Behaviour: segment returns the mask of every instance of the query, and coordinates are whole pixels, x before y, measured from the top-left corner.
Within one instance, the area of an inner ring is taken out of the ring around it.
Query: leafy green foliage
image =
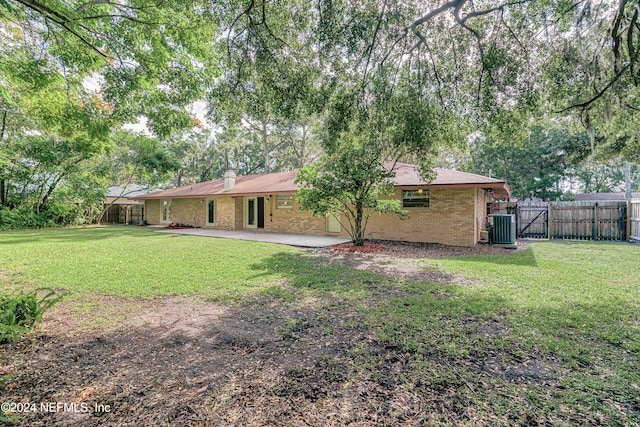
[[[371,148],[375,143],[345,133],[339,145],[340,149],[331,157],[325,156],[315,165],[310,165],[303,168],[296,179],[298,186],[296,198],[303,210],[309,210],[315,215],[335,215],[342,227],[348,231],[355,245],[360,246],[364,243],[367,221],[372,212],[389,212],[403,216],[407,213],[402,210],[398,200],[380,200],[379,195],[393,195],[393,183],[392,179],[395,174],[391,169],[380,162],[380,154]]]
[[[581,163],[569,171],[570,175],[578,181],[582,191],[586,193],[609,192],[618,192],[623,190],[625,182],[624,165],[617,161],[600,162],[592,160]],[[631,187],[632,191],[636,191],[640,184],[640,167],[637,165],[631,165]]]
[[[202,98],[216,74],[216,56],[210,48],[218,28],[213,10],[196,2],[164,2],[156,4],[143,0],[135,0],[122,4],[115,2],[7,1],[0,2],[0,25],[3,29],[0,47],[3,54],[0,60],[0,203],[2,227],[44,226],[73,224],[94,219],[93,213],[100,212],[107,185],[135,179],[143,185],[155,185],[165,181],[179,165],[155,139],[130,136],[126,132],[113,134],[121,125],[145,118],[149,131],[164,137],[182,129],[194,127],[197,123],[187,107]]]
[[[44,313],[61,299],[64,294],[59,294],[51,289],[38,289],[28,293],[22,292],[0,295],[0,343],[14,339],[20,335],[29,331],[41,320]]]
[[[92,220],[91,216],[84,213],[99,212],[104,200],[107,185],[121,181],[137,180],[140,184],[152,186],[164,181],[179,164],[168,153],[156,139],[123,132],[111,135],[112,119],[100,100],[81,91],[73,99],[69,93],[63,94],[59,86],[52,86],[34,93],[32,98],[28,98],[22,108],[30,119],[19,121],[15,114],[5,129],[6,138],[0,140],[0,151],[8,161],[0,165],[1,198],[0,203],[0,227],[6,228],[39,227],[76,224]]]
[[[38,212],[31,206],[27,204],[20,204],[14,208],[5,207],[0,210],[0,229],[44,228],[51,227],[83,224],[89,220],[85,217],[85,212],[82,206],[75,205],[68,198],[64,197],[50,203],[45,210]]]
[[[222,128],[220,138],[226,152],[224,166],[263,172],[292,169],[308,158],[304,150],[296,152],[296,146],[308,143],[306,138],[291,138],[298,132],[307,132],[307,122],[312,120],[323,110],[324,101],[319,94],[321,73],[317,66],[317,54],[314,50],[313,16],[308,13],[309,3],[296,0],[290,0],[280,4],[264,4],[260,7],[231,2],[221,19],[222,24],[229,32],[228,36],[220,39],[217,48],[227,53],[222,59],[223,72],[208,95],[209,117]],[[237,147],[242,145],[252,155],[250,159],[237,152]],[[290,159],[292,152],[296,158]]]
[[[79,80],[81,77],[71,72],[65,74],[56,63],[48,61],[31,51],[33,46],[23,46],[3,39],[10,54],[0,58],[0,83],[8,86],[11,99],[0,100],[0,117],[2,124],[0,139],[0,155],[5,161],[0,162],[0,208],[2,212],[2,227],[26,226],[31,227],[74,224],[82,221],[84,212],[96,206],[104,197],[104,174],[98,159],[112,150],[113,144],[109,134],[114,123],[111,108],[95,93],[83,87]],[[34,55],[28,56],[27,51]]]
[[[624,156],[632,161],[639,153],[637,135],[639,85],[638,46],[640,42],[637,5],[626,0],[592,2],[544,1],[503,2],[458,0],[447,2],[408,2],[414,13],[397,42],[406,41],[411,57],[425,67],[442,104],[451,106],[461,114],[473,119],[480,128],[499,126],[513,135],[522,135],[536,118],[559,118],[569,126],[580,126],[588,132],[593,143],[596,130],[609,139],[625,139]]]
[[[620,160],[620,147],[615,148],[616,142],[607,140],[596,131],[594,146],[587,132],[571,133],[565,128],[534,126],[528,130],[528,135],[518,140],[496,129],[486,137],[480,136],[473,140],[468,149],[468,160],[459,162],[464,169],[487,176],[491,175],[506,180],[511,190],[512,196],[521,200],[532,196],[547,200],[570,199],[574,195],[568,191],[589,193],[596,192],[616,192],[624,190],[624,165]],[[638,166],[631,166],[631,182],[633,191],[638,185]]]
[[[65,79],[70,88],[78,86],[87,78],[95,79],[100,74],[100,98],[109,103],[114,118],[119,122],[135,121],[141,114],[149,119],[148,126],[158,135],[170,135],[174,129],[191,126],[191,115],[185,108],[192,102],[202,97],[212,77],[217,74],[215,65],[216,55],[210,50],[210,41],[214,39],[218,29],[215,11],[205,3],[175,1],[154,3],[144,0],[135,0],[122,4],[115,2],[64,2],[43,0],[26,3],[13,0],[0,3],[1,18],[6,30],[0,46],[14,62],[14,69],[0,68],[0,82],[7,82],[12,75],[24,81],[39,81],[45,76]],[[12,98],[28,97],[30,93],[22,93],[9,86]]]
[[[470,160],[466,166],[466,170],[487,176],[491,175],[506,180],[511,190],[512,196],[521,200],[532,196],[547,200],[556,200],[562,198],[564,191],[561,185],[568,176],[570,168],[580,165],[590,153],[589,137],[584,133],[572,135],[567,131],[560,129],[549,129],[538,126],[532,128],[527,138],[517,141],[504,137],[499,140],[481,137],[475,139],[470,152]]]
[[[114,136],[116,146],[113,153],[106,159],[111,167],[111,182],[124,184],[135,183],[142,186],[153,187],[168,180],[173,172],[182,166],[169,150],[164,147],[157,139],[133,132],[119,131]]]
[[[475,130],[495,130],[519,141],[536,117],[559,113],[568,127],[580,120],[594,146],[598,135],[605,136],[612,151],[629,159],[639,159],[638,129],[638,17],[633,1],[603,1],[597,8],[589,2],[531,1],[504,3],[461,0],[446,2],[409,0],[400,2],[324,0],[312,4],[299,0],[259,3],[228,0],[218,2],[133,0],[128,2],[0,1],[0,22],[3,27],[0,64],[0,112],[4,112],[0,151],[0,204],[11,209],[26,202],[39,215],[55,198],[81,204],[89,210],[98,203],[100,186],[128,180],[143,168],[146,181],[160,182],[173,172],[177,184],[218,177],[228,165],[245,174],[298,168],[317,158],[323,148],[332,158],[345,133],[381,146],[379,163],[404,156],[407,161],[426,164],[434,149],[464,144]],[[168,143],[172,158],[158,150],[142,157],[123,155],[109,134],[123,124],[145,119],[149,130],[164,141],[181,139],[180,131],[200,126],[188,108],[195,100],[208,100],[209,115],[223,131],[214,138],[200,135],[192,147]],[[515,185],[528,195],[533,191],[543,197],[558,197],[555,157],[536,151],[537,163],[517,165],[507,170],[526,170],[530,177]],[[116,150],[118,176],[93,158],[111,155]],[[529,158],[529,152],[506,149],[497,150]],[[26,152],[29,145],[37,145],[41,153]],[[174,157],[185,164],[169,166]],[[32,160],[39,173],[29,173]]]

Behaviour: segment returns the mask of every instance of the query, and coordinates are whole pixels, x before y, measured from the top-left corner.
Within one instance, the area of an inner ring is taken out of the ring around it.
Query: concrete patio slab
[[[190,228],[182,229],[166,229],[156,230],[157,232],[187,235],[244,240],[274,243],[302,247],[312,247],[317,248],[330,246],[352,241],[349,237],[339,236],[308,235],[266,232],[238,231],[207,229]]]

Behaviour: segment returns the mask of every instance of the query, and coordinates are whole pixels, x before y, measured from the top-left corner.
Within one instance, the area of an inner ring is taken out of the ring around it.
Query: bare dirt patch
[[[452,246],[434,243],[399,242],[399,241],[372,240],[366,241],[365,245],[373,245],[383,248],[384,255],[399,258],[436,258],[466,256],[495,255],[501,255],[513,253],[513,249],[507,249],[497,246],[481,243],[473,247]],[[519,248],[523,248],[527,247],[526,241],[518,241]],[[328,249],[324,248],[317,251],[320,253],[326,253]]]
[[[27,340],[2,347],[1,372],[16,375],[2,392],[2,401],[42,403],[56,402],[88,404],[89,412],[27,413],[17,423],[30,426],[47,425],[73,426],[80,425],[213,425],[221,421],[232,422],[233,412],[221,414],[215,410],[236,399],[238,392],[251,394],[251,383],[261,380],[273,396],[295,395],[306,401],[314,402],[328,394],[333,379],[343,379],[345,369],[339,369],[352,344],[363,336],[346,323],[356,326],[359,322],[348,320],[357,314],[348,311],[330,323],[336,328],[330,335],[326,334],[327,318],[312,310],[298,307],[294,309],[265,300],[240,308],[189,298],[156,298],[136,315],[132,315],[117,328],[98,329],[79,324],[81,315],[63,304],[48,313],[42,329],[33,342]],[[104,296],[109,305],[138,308],[140,302]],[[260,418],[259,411],[251,415],[251,423],[269,422],[269,418]],[[110,412],[94,412],[95,404],[110,406]],[[271,412],[272,422],[286,415]],[[237,379],[247,377],[252,381],[239,383]],[[337,369],[340,373],[326,373]]]
[[[475,247],[461,247],[438,244],[385,241],[378,241],[374,240],[365,242],[365,247],[370,246],[376,247],[375,251],[361,251],[334,250],[335,247],[312,249],[305,250],[309,253],[321,256],[328,263],[344,266],[417,282],[430,283],[443,283],[464,282],[463,278],[455,277],[440,270],[424,266],[422,261],[426,258],[436,258],[487,255],[505,255],[513,252],[513,250],[485,244],[480,244]],[[528,246],[526,242],[519,242],[519,250]],[[339,246],[345,248],[356,247],[348,243]]]
[[[334,245],[329,248],[335,251],[343,252],[360,253],[374,253],[382,251],[386,248],[383,245],[374,243],[368,243],[361,246],[357,246],[351,243],[344,243],[346,244]]]
[[[470,385],[469,380],[443,377],[443,373],[455,366],[471,366],[483,375],[527,383],[547,380],[549,370],[542,365],[502,362],[498,353],[460,360],[436,351],[420,364],[421,374],[415,374],[412,353],[381,342],[362,314],[348,303],[320,298],[301,303],[288,303],[264,297],[238,306],[208,302],[195,298],[171,297],[146,300],[130,300],[102,296],[109,305],[119,306],[130,315],[116,328],[100,328],[79,325],[78,318],[84,314],[63,303],[47,314],[43,327],[33,341],[27,340],[1,347],[0,372],[17,374],[0,393],[2,402],[87,404],[88,411],[46,413],[39,410],[21,415],[15,422],[23,426],[268,425],[381,425],[472,422],[479,421],[470,409],[473,405],[469,397],[463,397]],[[504,327],[492,323],[486,333],[504,333]],[[110,406],[109,412],[95,411],[96,405]]]

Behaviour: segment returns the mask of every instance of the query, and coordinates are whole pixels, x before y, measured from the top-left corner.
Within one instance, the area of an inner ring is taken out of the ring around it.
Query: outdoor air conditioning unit
[[[489,227],[490,243],[496,245],[508,248],[516,248],[516,226],[515,215],[511,214],[491,214],[489,217]]]

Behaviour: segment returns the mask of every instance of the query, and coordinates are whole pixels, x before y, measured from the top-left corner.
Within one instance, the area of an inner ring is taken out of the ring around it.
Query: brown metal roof
[[[434,169],[437,175],[435,179],[428,184],[421,178],[418,167],[414,165],[403,163],[396,163],[394,170],[396,174],[394,181],[398,187],[405,187],[424,186],[432,188],[444,187],[451,188],[484,188],[494,190],[495,197],[506,198],[510,197],[510,191],[504,180],[497,179],[475,174],[439,168]],[[387,169],[391,167],[391,164],[386,164]]]
[[[401,186],[408,185],[438,185],[461,184],[474,184],[497,183],[504,183],[504,180],[497,179],[475,174],[439,168],[435,168],[437,175],[436,179],[428,183],[424,182],[420,176],[418,167],[414,165],[403,163],[396,163],[394,170],[396,173],[394,180],[396,184]],[[391,168],[392,164],[384,164],[387,168]]]
[[[150,193],[139,197],[141,199],[176,198],[190,198],[220,196],[236,196],[256,194],[292,193],[297,191],[297,186],[293,183],[298,173],[297,171],[245,176],[236,177],[234,187],[229,191],[224,192],[224,178],[214,180]]]
[[[235,185],[230,191],[224,192],[224,178],[190,185],[159,191],[136,197],[136,199],[186,198],[210,197],[215,196],[241,196],[257,194],[267,194],[290,193],[297,191],[297,186],[293,183],[299,172],[292,171],[257,175],[235,177]],[[394,181],[397,187],[413,187],[418,186],[422,187],[473,188],[481,188],[492,189],[497,197],[509,197],[510,193],[506,183],[502,180],[469,173],[436,168],[437,178],[428,184],[422,179],[416,166],[403,163],[396,163],[394,170],[396,174]],[[390,169],[391,163],[386,165]]]

